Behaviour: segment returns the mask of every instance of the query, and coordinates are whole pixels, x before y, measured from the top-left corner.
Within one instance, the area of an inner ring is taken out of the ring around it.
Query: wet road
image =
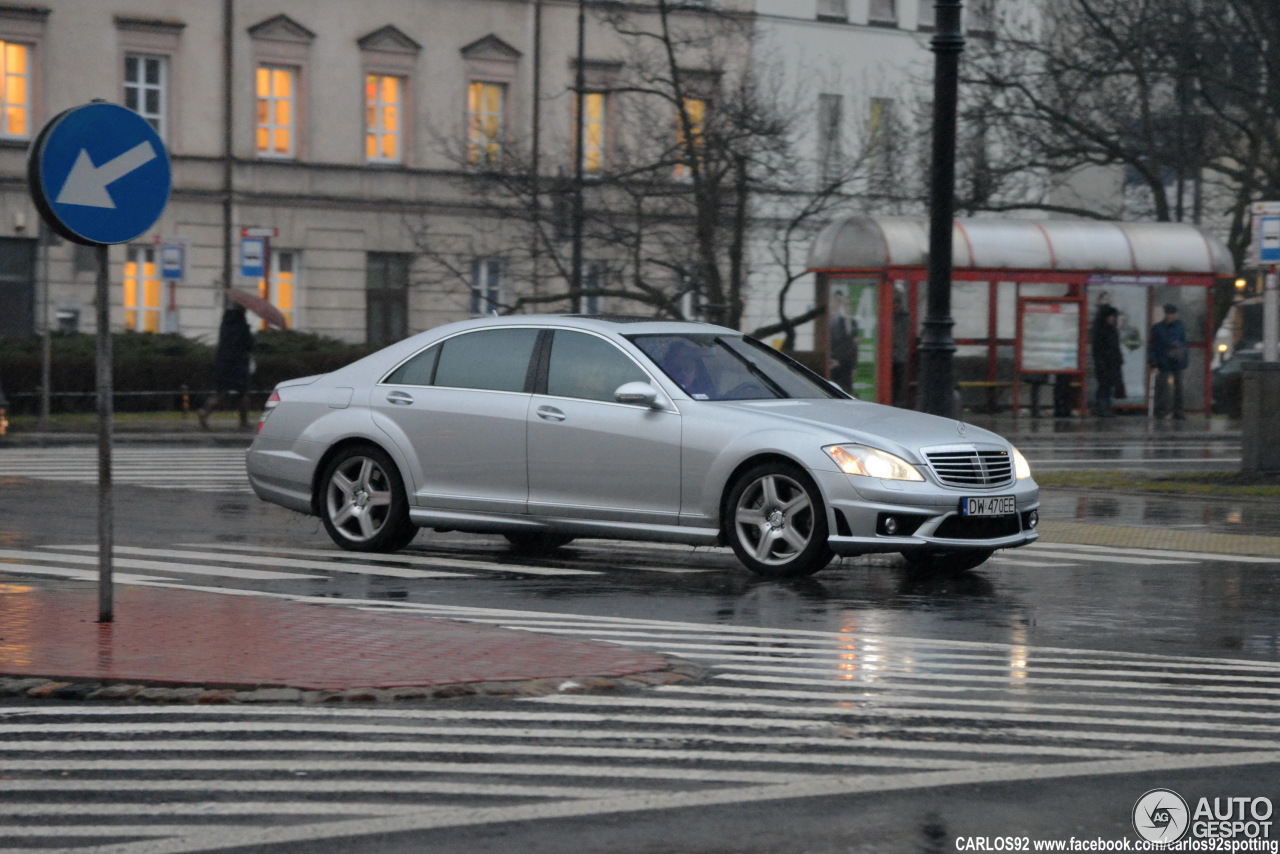
[[[66,703],[57,712],[0,704],[0,753],[22,738],[64,743],[99,765],[69,766],[66,753],[44,754],[32,743],[5,767],[30,766],[23,779],[0,785],[0,828],[13,816],[44,815],[50,832],[0,844],[14,851],[49,845],[90,852],[110,840],[125,854],[218,847],[165,849],[161,841],[124,844],[106,828],[72,841],[57,836],[85,782],[159,775],[175,786],[186,772],[206,781],[205,818],[193,820],[162,788],[114,800],[153,836],[184,822],[206,822],[205,837],[264,851],[227,817],[234,807],[262,809],[268,826],[280,827],[270,803],[311,799],[370,814],[356,850],[702,852],[952,851],[965,836],[1135,839],[1130,810],[1143,791],[1168,786],[1187,797],[1264,796],[1279,800],[1280,558],[1044,542],[996,557],[978,572],[951,579],[915,574],[893,556],[845,561],[802,583],[755,581],[724,551],[581,540],[548,559],[519,560],[496,538],[425,533],[387,565],[454,572],[454,576],[418,579],[345,572],[317,522],[262,503],[250,495],[188,482],[185,488],[116,487],[118,558],[169,564],[149,571],[203,587],[327,596],[368,605],[608,639],[680,655],[708,669],[698,685],[622,696],[553,697],[541,703],[470,699],[391,719],[355,710],[316,710],[302,716],[269,710],[93,710]],[[68,584],[97,537],[93,486],[7,475],[0,482],[0,559],[55,568],[64,576],[12,575],[23,584]],[[1043,520],[1195,532],[1280,535],[1280,516],[1265,503],[1066,493],[1045,494]],[[512,785],[502,796],[460,784],[449,798],[401,771],[399,795],[374,761],[409,741],[448,757],[470,748],[488,784]],[[184,567],[214,564],[270,570],[273,559],[312,559],[306,581],[184,575]],[[295,816],[297,836],[272,851],[351,850]],[[351,743],[342,768],[309,727]],[[225,740],[225,748],[190,754],[196,738]],[[610,797],[583,801],[589,773]],[[267,806],[245,802],[263,786],[279,792]],[[137,767],[126,758],[139,740],[154,739]],[[277,758],[290,783],[253,763]],[[534,727],[560,729],[523,748]],[[346,796],[320,785],[326,778],[354,788]],[[158,770],[157,759],[169,757],[187,772]]]

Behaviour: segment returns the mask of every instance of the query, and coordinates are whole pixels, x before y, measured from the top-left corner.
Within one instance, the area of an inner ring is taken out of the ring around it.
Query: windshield
[[[663,334],[628,336],[659,368],[689,396],[697,400],[750,400],[792,398],[843,398],[847,397],[810,370],[757,340],[748,337],[718,334]]]

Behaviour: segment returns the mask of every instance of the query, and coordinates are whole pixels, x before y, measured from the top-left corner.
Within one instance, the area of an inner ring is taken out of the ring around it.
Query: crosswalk
[[[642,690],[584,694],[567,690],[523,700],[411,708],[68,706],[0,706],[0,854],[33,849],[110,854],[161,854],[363,837],[397,832],[951,786],[1280,763],[1280,664],[895,636],[854,624],[837,631],[784,629],[365,600],[352,605],[623,644],[701,664],[703,679]]]
[[[112,451],[112,482],[119,485],[215,492],[251,493],[245,469],[245,449],[241,447],[195,447],[146,444],[118,446]],[[0,455],[0,478],[19,478],[95,485],[98,481],[98,450],[92,446],[59,446],[38,448],[6,448]]]
[[[672,546],[605,540],[582,540],[554,555],[537,558],[515,555],[500,544],[470,548],[446,545],[417,544],[397,554],[371,556],[329,548],[273,548],[235,543],[207,543],[164,547],[115,545],[112,560],[114,579],[122,584],[165,585],[201,582],[252,590],[278,591],[280,582],[337,582],[345,579],[374,583],[381,579],[446,581],[490,578],[589,578],[615,574],[691,576],[741,571],[727,548]],[[1017,568],[1038,569],[1084,566],[1113,567],[1200,567],[1207,561],[1271,565],[1280,564],[1280,558],[1144,549],[1126,549],[1062,543],[1039,543],[1027,548],[998,553],[981,570],[986,572]],[[77,543],[25,548],[0,548],[0,576],[37,576],[96,582],[99,574],[97,545]],[[824,571],[823,578],[877,564],[895,564],[900,558],[890,555],[845,560]]]

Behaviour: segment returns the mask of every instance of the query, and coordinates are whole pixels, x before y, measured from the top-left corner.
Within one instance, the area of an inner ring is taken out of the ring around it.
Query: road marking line
[[[265,557],[253,555],[232,555],[212,551],[195,552],[167,549],[114,546],[115,553],[192,560],[215,560],[262,566],[340,572],[364,575],[425,579],[471,577],[459,573],[364,565],[334,561],[319,562],[286,558]],[[68,545],[64,546],[44,546],[40,548],[52,550],[58,549],[97,552],[97,545]],[[374,556],[365,559],[375,562],[382,562],[379,557]]]
[[[1212,553],[1130,548],[1126,548],[1122,550],[1126,554],[1186,559],[1225,561],[1240,563],[1260,563],[1271,564],[1280,563],[1280,558]],[[1116,550],[1109,547],[1083,544],[1054,543],[1047,544],[1053,549],[1108,554]]]
[[[530,566],[519,564],[505,564],[480,560],[424,556],[407,554],[380,555],[373,559],[383,563],[400,563],[419,566],[445,566],[457,568],[495,571],[518,574],[551,576],[588,575],[600,575],[602,572],[578,569]],[[221,549],[262,552],[259,548],[228,544],[181,544],[185,547],[216,550]],[[319,554],[334,558],[343,554],[325,550],[299,550],[289,549],[292,554]],[[347,553],[353,559],[360,559],[351,553]]]
[[[237,578],[249,580],[312,580],[325,578],[321,576],[224,567],[194,564],[179,564],[168,562],[119,558],[113,556],[113,566],[134,569],[157,570],[179,574]],[[89,564],[97,565],[99,559],[97,555],[59,554],[42,551],[0,550],[0,559],[37,559],[56,563]],[[88,548],[96,553],[97,545]]]
[[[0,575],[7,572],[26,575],[40,575],[95,582],[99,581],[99,571],[51,567],[20,563],[0,562]],[[142,584],[156,582],[167,582],[176,580],[168,577],[130,574],[112,572],[114,582],[122,584]]]
[[[504,797],[581,798],[599,798],[603,793],[621,794],[626,792],[596,787],[534,786],[510,784],[482,784],[459,781],[329,781],[298,779],[283,781],[204,779],[130,780],[113,779],[109,782],[62,779],[45,780],[33,779],[0,779],[0,792],[71,792],[94,791],[107,784],[114,791],[138,792],[143,791],[171,792],[176,791],[251,793],[271,792],[325,794],[432,794]]]

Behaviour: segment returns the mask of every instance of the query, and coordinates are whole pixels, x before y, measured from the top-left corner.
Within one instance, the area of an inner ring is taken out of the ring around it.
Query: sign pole
[[[1276,362],[1278,358],[1278,339],[1280,339],[1280,294],[1276,266],[1271,266],[1265,275],[1264,304],[1263,308],[1264,346],[1264,353],[1263,358],[1265,362]]]
[[[109,248],[104,244],[96,247],[97,262],[96,305],[98,444],[99,475],[98,480],[99,586],[99,623],[113,623],[113,507],[112,482],[113,402],[112,342],[110,324],[109,283]]]

